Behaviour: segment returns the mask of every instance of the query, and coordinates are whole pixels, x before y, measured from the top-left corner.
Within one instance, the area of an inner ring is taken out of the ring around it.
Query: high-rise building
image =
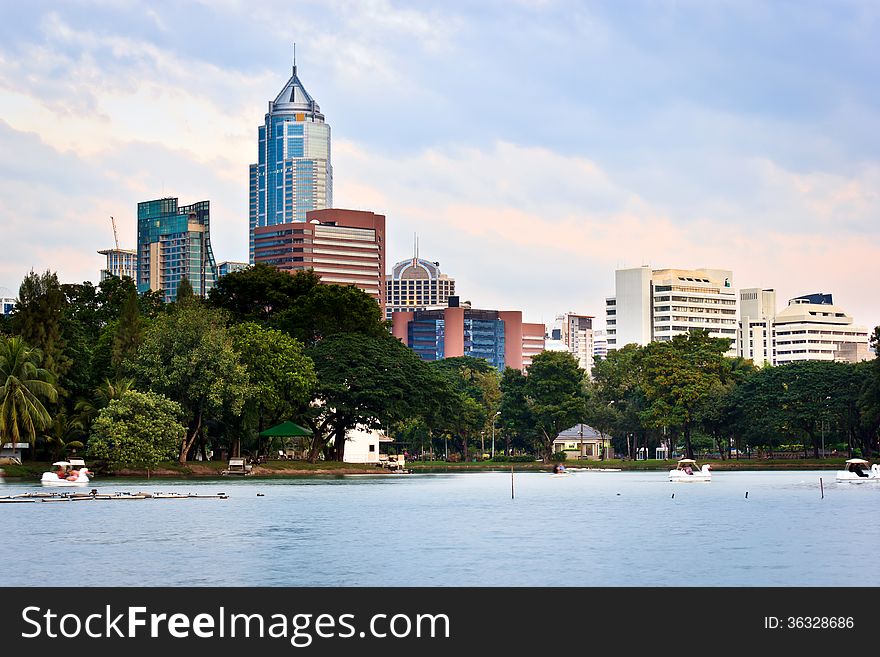
[[[170,197],[138,203],[138,213],[137,286],[140,293],[150,290],[163,292],[166,303],[176,300],[178,286],[184,278],[189,281],[196,296],[205,298],[213,286],[217,276],[217,270],[211,246],[210,235],[209,201],[203,201],[187,206],[178,206],[178,199]]]
[[[290,272],[312,268],[320,277],[322,282],[341,285],[354,285],[376,299],[384,313],[385,294],[384,287],[385,255],[385,217],[371,212],[339,209],[314,210],[307,214],[308,221],[260,227],[254,231],[254,260]]]
[[[469,356],[486,359],[491,365],[501,371],[508,367],[522,370],[530,364],[533,356],[544,350],[544,339],[546,327],[542,324],[523,324],[521,311],[483,310],[460,306],[457,296],[449,298],[449,307],[440,309],[392,312],[392,334],[411,348],[424,360],[430,361],[459,356]]]
[[[551,333],[551,337],[562,341],[568,350],[578,361],[578,365],[589,374],[591,371],[594,357],[593,316],[569,312],[556,316]]]
[[[106,265],[104,269],[100,270],[100,281],[104,281],[112,276],[120,278],[126,277],[136,280],[137,274],[137,252],[133,250],[115,248],[97,251],[106,257]]]
[[[455,280],[440,272],[439,263],[420,259],[416,251],[413,258],[401,261],[394,265],[391,273],[386,276],[386,319],[391,319],[392,312],[422,310],[434,307],[446,306],[449,297],[455,295]]]
[[[546,341],[546,325],[542,323],[522,323],[522,369],[525,370],[532,364],[532,359],[539,354],[545,351]]]
[[[757,365],[774,364],[773,351],[773,326],[776,313],[776,293],[774,289],[746,288],[740,291],[740,317],[737,336],[737,354],[743,358],[750,359]]]
[[[606,319],[607,349],[611,351],[631,343],[645,345],[652,341],[671,340],[673,336],[685,334],[696,329],[708,330],[711,336],[730,339],[731,345],[728,355],[736,355],[737,320],[736,315],[736,298],[731,271],[712,269],[683,270],[675,269],[652,270],[647,265],[639,268],[617,270],[615,274],[615,296],[606,298]]]
[[[751,359],[756,365],[779,365],[794,361],[813,360],[856,362],[870,359],[875,356],[869,347],[869,332],[867,328],[853,325],[853,319],[833,303],[832,294],[819,293],[806,295],[789,300],[787,307],[780,311],[775,310],[776,297],[773,290],[751,288],[742,290],[740,295],[741,305],[737,351],[740,356]]]
[[[218,278],[219,278],[233,272],[246,269],[249,265],[248,263],[231,261],[223,261],[218,264]]]
[[[607,356],[608,346],[606,334],[605,330],[596,330],[594,333],[594,350],[593,348],[594,361],[603,359]]]
[[[297,68],[294,62],[292,74],[274,101],[270,101],[263,125],[258,127],[258,162],[249,166],[250,187],[249,200],[249,262],[255,263],[254,234],[257,228],[295,222],[305,222],[308,211],[332,207],[332,171],[330,145],[330,126],[326,123],[318,105],[306,90],[297,75]]]

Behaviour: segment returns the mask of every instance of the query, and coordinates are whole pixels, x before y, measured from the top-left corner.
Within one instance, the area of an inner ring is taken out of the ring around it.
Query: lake
[[[5,560],[3,585],[53,585],[82,582],[92,586],[452,586],[825,586],[880,585],[880,572],[871,564],[880,542],[880,484],[836,485],[833,471],[715,472],[712,483],[669,483],[665,472],[577,472],[565,478],[542,473],[517,473],[512,501],[509,472],[284,479],[162,480],[144,481],[96,479],[92,485],[102,493],[120,491],[227,493],[230,499],[113,501],[65,503],[0,504]],[[40,486],[11,483],[0,485],[0,496],[40,490]],[[819,477],[824,479],[825,499],[820,496]]]

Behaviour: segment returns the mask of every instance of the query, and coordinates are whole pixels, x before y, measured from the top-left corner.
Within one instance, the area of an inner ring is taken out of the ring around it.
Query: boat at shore
[[[864,459],[854,458],[846,461],[845,469],[836,473],[836,481],[842,483],[856,483],[875,482],[880,481],[880,465],[876,464],[872,465]]]
[[[669,480],[675,482],[707,482],[711,481],[710,464],[705,464],[700,468],[698,468],[696,461],[692,459],[680,459],[676,468],[669,471]]]
[[[43,473],[41,480],[42,485],[48,487],[82,487],[87,486],[90,482],[89,476],[90,472],[85,465],[84,460],[80,458],[72,458],[68,461],[59,461],[52,464],[56,469],[53,471]]]

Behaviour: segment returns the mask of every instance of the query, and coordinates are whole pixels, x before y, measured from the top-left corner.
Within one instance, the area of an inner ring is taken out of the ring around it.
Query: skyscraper
[[[254,264],[254,232],[256,228],[294,222],[306,222],[306,212],[332,207],[332,170],[330,152],[330,126],[324,123],[324,116],[297,76],[297,68],[294,61],[292,75],[274,101],[270,101],[263,125],[258,127],[258,162],[250,165],[249,224],[249,262]]]
[[[137,284],[140,294],[148,290],[163,291],[165,301],[175,301],[180,281],[185,278],[189,280],[195,296],[206,297],[218,275],[210,240],[209,201],[203,201],[187,206],[178,206],[178,198],[165,198],[138,203],[138,214]]]

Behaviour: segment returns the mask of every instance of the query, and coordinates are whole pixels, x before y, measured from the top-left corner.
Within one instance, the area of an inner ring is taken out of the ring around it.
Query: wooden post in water
[[[821,499],[824,499],[824,489],[823,480],[821,476],[820,479],[820,483]]]
[[[511,499],[515,499],[514,488],[514,468],[512,464],[511,466]]]

